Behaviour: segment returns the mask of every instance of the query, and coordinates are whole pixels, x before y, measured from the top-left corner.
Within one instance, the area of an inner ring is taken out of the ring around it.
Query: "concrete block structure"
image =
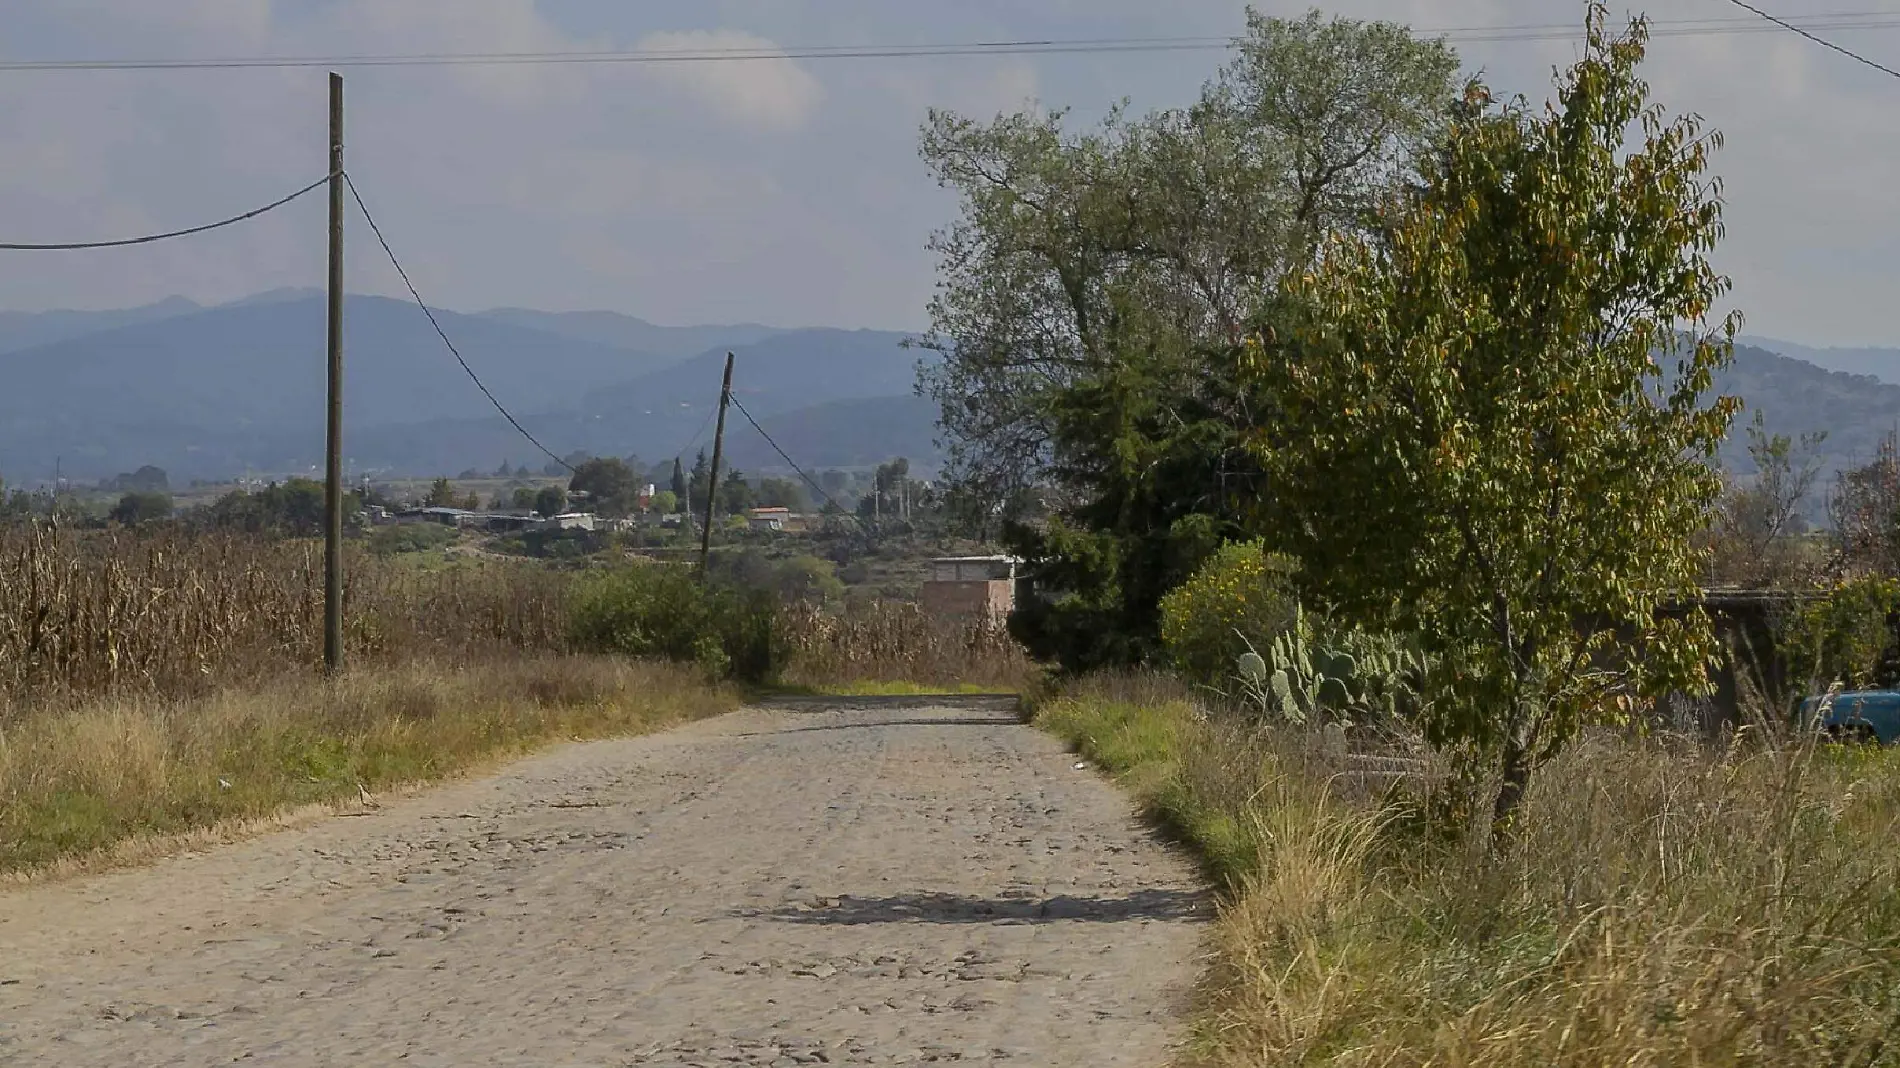
[[[992,622],[1001,623],[1014,609],[1018,559],[1006,556],[951,557],[932,560],[930,574],[922,589],[922,606],[930,613],[940,617],[972,620],[986,617]]]

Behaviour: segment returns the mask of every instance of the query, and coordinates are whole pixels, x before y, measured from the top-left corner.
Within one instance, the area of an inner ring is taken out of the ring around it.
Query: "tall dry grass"
[[[128,842],[265,817],[302,805],[348,800],[394,786],[441,779],[551,741],[641,732],[728,710],[738,704],[735,692],[711,687],[691,668],[596,657],[526,654],[474,664],[447,664],[422,660],[359,668],[328,682],[294,677],[182,698],[113,694],[20,718],[0,730],[0,875],[26,872],[79,858],[97,858]]]
[[[576,612],[594,585],[533,562],[471,560],[435,569],[351,549],[346,562],[346,634],[351,672],[327,681],[315,671],[322,642],[322,556],[317,543],[261,536],[168,530],[87,532],[11,526],[0,530],[0,872],[23,870],[103,852],[132,839],[185,832],[407,781],[427,781],[551,739],[639,730],[735,705],[734,692],[709,683],[702,663],[677,667],[570,655],[585,634]],[[842,617],[790,612],[775,623],[792,644],[791,682],[875,681],[955,687],[1020,688],[1035,669],[999,628],[945,626],[911,606],[890,605]]]
[[[690,669],[570,655],[572,575],[526,562],[467,561],[434,570],[350,548],[346,561],[347,676],[327,681],[316,671],[322,645],[322,555],[316,543],[254,535],[165,530],[92,532],[13,526],[0,530],[0,874],[96,856],[133,840],[188,832],[411,781],[432,780],[550,740],[642,730],[734,706],[737,698]]]
[[[0,717],[8,706],[108,693],[195,694],[314,663],[321,650],[323,571],[321,546],[312,541],[178,531],[57,531],[41,526],[0,527]],[[566,633],[566,576],[530,564],[472,563],[427,573],[393,560],[351,550],[346,561],[347,642],[353,654],[385,662],[407,658],[474,659],[498,650],[563,649]]]
[[[1038,719],[1124,779],[1155,815],[1198,848],[1229,895],[1218,930],[1219,958],[1191,1062],[1214,1065],[1868,1065],[1900,1063],[1900,753],[1744,740],[1720,752],[1689,743],[1594,734],[1545,770],[1527,801],[1516,846],[1502,859],[1434,835],[1404,791],[1382,788],[1363,755],[1311,733],[1261,732],[1198,710],[1185,692],[1161,680],[1098,679],[1041,706]]]
[[[780,624],[792,656],[782,681],[793,686],[833,688],[882,683],[903,683],[925,688],[1024,692],[1041,677],[1041,670],[999,623],[982,618],[962,622],[937,618],[911,602],[883,601],[832,612],[810,605],[792,605],[782,612]]]

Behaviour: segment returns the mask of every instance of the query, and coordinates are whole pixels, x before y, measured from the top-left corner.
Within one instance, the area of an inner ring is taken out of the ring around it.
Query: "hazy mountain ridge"
[[[1873,377],[1888,384],[1900,384],[1900,348],[1866,347],[1830,347],[1818,348],[1778,339],[1750,336],[1738,339],[1741,344],[1812,364],[1829,371]]]
[[[838,400],[899,395],[913,391],[918,356],[902,346],[907,335],[885,331],[815,328],[780,334],[756,343],[731,346],[735,361],[734,395],[756,416]],[[704,411],[718,398],[726,351],[716,348],[629,381],[589,391],[580,401],[584,413],[611,418],[623,413],[657,411],[685,406]]]
[[[308,470],[321,462],[325,355],[324,301],[319,291],[283,288],[210,309],[180,299],[127,311],[20,313],[0,321],[0,473],[15,482],[47,478],[58,464],[69,477],[92,480],[152,462],[180,479]],[[662,457],[708,443],[725,350],[737,353],[736,396],[761,420],[814,405],[884,396],[907,402],[916,362],[895,332],[737,326],[662,327],[615,313],[436,312],[444,330],[492,391],[551,451]],[[546,461],[483,398],[412,303],[371,296],[350,296],[345,309],[345,452],[352,469],[428,473]],[[824,456],[887,459],[863,422],[834,412]],[[667,351],[661,354],[601,342],[600,337],[647,338]],[[735,411],[729,422],[736,448],[743,423]]]
[[[678,361],[718,348],[750,345],[793,330],[750,323],[729,325],[663,326],[630,316],[608,311],[547,312],[514,308],[501,308],[475,313],[477,317],[584,341],[642,351]]]
[[[556,454],[638,455],[655,463],[708,446],[725,351],[735,352],[735,396],[803,467],[863,467],[903,454],[922,471],[939,466],[935,405],[913,394],[917,363],[935,354],[904,348],[901,332],[820,328],[792,329],[751,324],[666,327],[616,313],[499,309],[477,313],[437,312],[443,327],[492,390]],[[321,462],[324,383],[324,308],[321,292],[289,288],[208,309],[179,298],[121,312],[0,313],[0,475],[16,483],[46,478],[59,462],[69,477],[92,480],[151,463],[182,479],[309,470]],[[352,469],[429,474],[547,461],[489,406],[412,303],[353,295],[346,306],[346,455]],[[1830,471],[1864,461],[1900,420],[1900,385],[1833,369],[1755,345],[1739,345],[1734,365],[1716,378],[1716,390],[1741,396],[1748,406],[1721,455],[1726,467],[1751,473],[1742,426],[1759,409],[1772,433],[1829,432],[1819,456]],[[735,410],[728,418],[729,455],[741,470],[784,471],[784,463]],[[1814,350],[1775,341],[1791,352],[1830,353],[1837,364],[1890,353],[1900,368],[1900,350]]]
[[[1802,360],[1738,343],[1733,364],[1715,377],[1715,393],[1742,397],[1745,406],[1735,422],[1721,455],[1725,468],[1748,475],[1755,469],[1748,455],[1745,427],[1759,411],[1769,434],[1784,434],[1797,440],[1803,435],[1825,430],[1827,437],[1815,451],[1827,473],[1867,462],[1872,457],[1882,438],[1900,425],[1900,385],[1883,382],[1870,376],[1829,370]]]
[[[120,327],[161,320],[204,310],[200,305],[183,297],[173,297],[153,304],[129,309],[100,311],[54,310],[35,312],[0,312],[0,353],[51,344]]]

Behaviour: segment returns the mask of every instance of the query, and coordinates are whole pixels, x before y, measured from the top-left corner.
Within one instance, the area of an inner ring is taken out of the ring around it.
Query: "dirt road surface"
[[[513,765],[501,773],[146,869],[0,893],[0,1065],[33,1065],[770,1065],[962,1062],[1033,1067],[1162,1065],[1181,1038],[1181,1004],[1197,976],[1206,905],[1187,863],[1147,835],[1118,791],[1005,709],[877,708],[752,709],[648,738],[569,746]]]

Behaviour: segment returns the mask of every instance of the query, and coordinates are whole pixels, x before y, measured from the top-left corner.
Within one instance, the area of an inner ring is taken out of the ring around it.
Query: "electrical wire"
[[[735,396],[729,396],[730,404],[739,410],[746,420],[788,465],[829,504],[845,516],[852,514],[841,505],[816,481],[787,454]]]
[[[575,471],[574,467],[543,444],[518,421],[487,387],[459,351],[418,291],[400,262],[347,172],[343,176],[353,199],[403,282],[439,337],[471,380],[494,407],[522,437],[560,466],[571,473]]]
[[[681,448],[675,451],[675,459],[678,460],[699,441],[707,428],[712,422],[714,416],[717,412],[717,406],[710,407],[700,426]]]
[[[1002,55],[1105,54],[1234,49],[1236,40],[1227,36],[1182,36],[1012,40],[900,45],[749,47],[626,50],[306,56],[267,56],[179,59],[20,60],[0,62],[0,72],[335,67],[379,67],[534,64],[647,64],[839,59],[874,59]],[[1900,12],[1846,11],[1777,18],[1736,0],[1730,0],[1759,18],[1732,17],[1651,21],[1652,37],[1716,35],[1768,31],[1758,20],[1765,17],[1780,27],[1813,37],[1803,26],[1821,30],[1900,29]],[[1583,35],[1577,26],[1561,22],[1496,26],[1467,26],[1417,30],[1422,37],[1441,37],[1454,43],[1519,42],[1573,40]]]
[[[1755,7],[1743,0],[1728,0],[1731,4],[1750,12],[1782,29],[1796,34],[1808,40],[1845,56],[1857,62],[1893,77],[1900,78],[1900,70],[1880,63],[1824,38],[1787,20]]]
[[[185,229],[131,238],[85,242],[53,243],[0,243],[0,250],[30,251],[80,250],[132,246],[201,233],[228,226],[257,217],[287,204],[327,183],[331,176],[327,175],[298,190],[262,207],[212,223]]]

